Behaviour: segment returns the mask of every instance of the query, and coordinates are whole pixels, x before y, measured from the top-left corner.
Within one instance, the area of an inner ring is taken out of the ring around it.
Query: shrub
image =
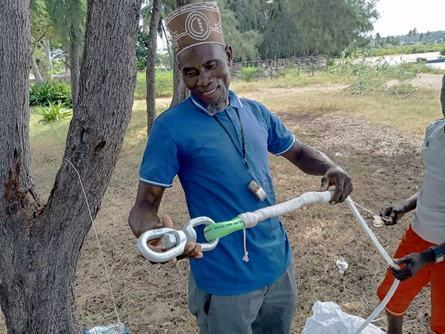
[[[59,103],[67,106],[68,107],[72,107],[71,90],[71,86],[69,83],[59,80],[49,82],[45,82],[40,85],[36,83],[30,86],[29,99],[29,106],[47,106]]]
[[[258,67],[243,67],[242,70],[241,75],[241,79],[245,81],[250,82],[258,79]]]
[[[65,105],[61,103],[60,103],[53,105],[50,103],[48,107],[44,106],[40,107],[35,107],[34,112],[42,116],[42,120],[38,122],[49,123],[59,121],[64,118],[72,116],[72,110],[65,109]]]
[[[445,48],[444,48],[440,50],[440,55],[445,56]]]

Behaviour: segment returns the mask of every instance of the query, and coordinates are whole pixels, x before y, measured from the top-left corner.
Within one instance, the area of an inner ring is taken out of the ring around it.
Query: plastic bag
[[[340,306],[332,302],[322,302],[318,301],[312,306],[313,315],[306,320],[305,326],[300,334],[354,334],[357,329],[361,326],[365,319],[345,313],[341,310]],[[362,334],[383,334],[385,332],[370,323],[362,332]]]

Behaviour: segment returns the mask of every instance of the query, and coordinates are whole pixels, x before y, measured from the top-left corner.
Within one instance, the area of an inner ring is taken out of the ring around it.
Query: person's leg
[[[403,334],[402,328],[403,322],[403,316],[399,317],[396,317],[387,312],[386,314],[387,316],[387,321],[388,325],[387,334]]]
[[[214,295],[207,293],[196,286],[191,272],[189,275],[189,308],[191,313],[195,315],[197,319],[197,323],[200,328],[200,334],[252,334],[252,325],[263,303],[267,288],[264,288],[250,292],[236,295]]]
[[[291,333],[293,320],[296,311],[297,301],[297,286],[295,278],[295,271],[293,258],[292,258],[287,271],[273,284],[267,287],[263,304],[254,323],[252,325],[252,334],[284,334]]]
[[[445,334],[445,261],[437,264],[433,263],[428,266],[431,273],[431,312],[430,327],[433,332],[437,334]]]

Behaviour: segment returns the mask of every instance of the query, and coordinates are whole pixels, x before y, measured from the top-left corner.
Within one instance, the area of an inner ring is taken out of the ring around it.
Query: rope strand
[[[104,255],[102,251],[95,224],[93,219],[88,201],[86,194],[81,177],[78,171],[72,163],[68,159],[64,158],[62,158],[66,161],[71,165],[77,174],[87,207],[87,208],[89,215],[93,228],[99,251],[101,256],[103,266],[105,270],[106,276],[110,290],[112,300],[115,314],[117,318],[117,322],[120,323],[120,318],[117,309],[116,303],[113,292],[111,284],[111,282],[108,270],[105,262]]]

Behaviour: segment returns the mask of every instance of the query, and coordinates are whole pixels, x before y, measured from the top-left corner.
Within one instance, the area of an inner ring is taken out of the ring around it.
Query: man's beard
[[[219,112],[224,110],[226,105],[224,97],[222,97],[218,100],[214,101],[207,105],[207,112],[213,116]]]

